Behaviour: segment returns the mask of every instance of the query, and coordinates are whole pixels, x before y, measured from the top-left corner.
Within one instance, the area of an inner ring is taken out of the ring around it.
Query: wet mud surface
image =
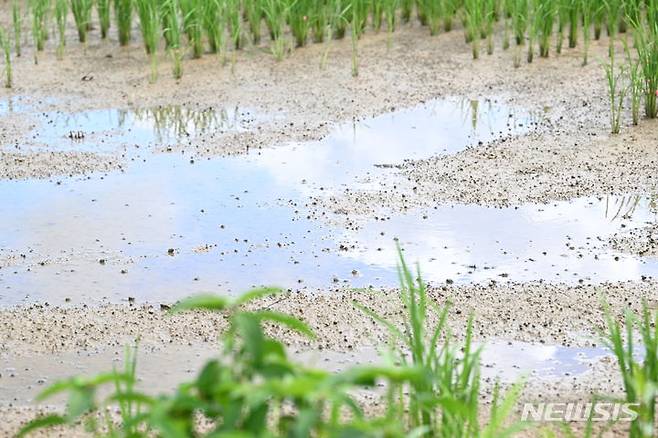
[[[387,336],[351,304],[355,299],[393,319],[402,312],[396,297],[396,242],[402,245],[410,262],[419,262],[435,303],[452,302],[451,329],[460,339],[470,313],[476,313],[476,341],[486,346],[483,367],[487,386],[498,376],[509,382],[527,373],[530,377],[525,399],[587,400],[593,392],[617,394],[616,365],[602,348],[595,329],[602,326],[601,300],[606,300],[618,317],[626,307],[637,309],[642,299],[657,308],[654,192],[658,137],[655,121],[624,128],[620,136],[607,135],[608,110],[602,72],[596,63],[582,68],[577,50],[514,70],[510,53],[497,52],[474,63],[459,32],[431,39],[413,27],[397,35],[389,49],[384,35],[369,35],[361,42],[362,66],[359,78],[349,76],[350,43],[335,43],[326,70],[316,68],[325,49],[314,46],[297,51],[280,64],[256,49],[241,54],[234,73],[209,57],[186,64],[185,76],[178,84],[163,73],[158,84],[148,85],[148,67],[138,47],[120,49],[92,40],[86,51],[71,49],[62,62],[44,54],[38,66],[23,58],[16,65],[17,88],[12,94],[0,90],[0,340],[0,433],[11,431],[35,412],[28,406],[39,389],[61,376],[107,370],[120,356],[123,346],[141,337],[144,375],[164,360],[171,363],[162,391],[194,372],[203,359],[215,353],[216,333],[224,327],[222,315],[198,314],[168,317],[161,307],[198,291],[234,294],[254,285],[276,284],[291,292],[264,304],[305,319],[319,335],[313,343],[281,330],[273,330],[303,362],[336,368],[371,361]],[[608,49],[604,41],[593,44],[594,56]]]
[[[517,136],[539,128],[540,118],[522,109],[508,107],[493,99],[467,100],[450,97],[369,119],[337,126],[319,143],[297,143],[235,156],[210,158],[189,157],[162,144],[190,142],[217,132],[250,130],[259,118],[248,110],[194,112],[175,106],[132,112],[111,110],[69,114],[43,114],[38,134],[30,134],[47,150],[75,148],[81,152],[119,150],[129,162],[118,171],[68,178],[0,181],[0,199],[12,212],[0,218],[0,226],[9,231],[0,238],[0,303],[7,305],[34,302],[92,304],[104,301],[119,302],[135,297],[147,301],[170,301],[210,289],[233,294],[258,285],[278,285],[295,291],[331,287],[393,287],[397,282],[395,244],[399,243],[422,266],[425,279],[437,283],[532,281],[583,283],[640,279],[652,275],[658,267],[654,260],[623,253],[607,244],[609,236],[656,219],[652,200],[640,195],[594,197],[549,203],[498,208],[474,204],[443,204],[433,208],[413,207],[358,217],[348,210],[327,212],[316,199],[337,192],[397,179],[391,171],[411,159],[440,155],[451,156],[466,148],[478,148],[492,140]]]

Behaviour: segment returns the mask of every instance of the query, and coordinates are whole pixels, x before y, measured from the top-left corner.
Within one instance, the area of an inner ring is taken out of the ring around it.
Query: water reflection
[[[654,201],[586,198],[567,202],[500,209],[471,205],[444,206],[431,211],[410,211],[385,221],[373,219],[357,231],[350,231],[313,219],[308,196],[363,180],[392,177],[390,169],[404,160],[460,151],[479,142],[526,132],[536,122],[527,112],[484,99],[475,104],[458,99],[444,99],[357,123],[338,126],[324,141],[258,151],[242,157],[225,157],[192,163],[178,154],[145,154],[144,160],[127,167],[123,173],[96,175],[84,180],[64,179],[57,184],[47,181],[0,181],[0,301],[0,305],[35,300],[87,302],[105,297],[117,301],[133,295],[142,299],[171,301],[195,292],[212,291],[234,293],[258,284],[276,284],[290,288],[329,289],[337,284],[356,287],[396,285],[394,238],[401,240],[411,259],[421,261],[427,280],[441,283],[449,278],[461,282],[498,280],[593,281],[636,279],[657,272],[656,262],[615,253],[605,245],[606,237],[624,227],[636,226],[655,217]],[[56,122],[52,140],[61,145],[60,131],[66,127],[83,126],[107,133],[101,140],[84,137],[89,148],[116,147],[116,141],[138,143],[159,137],[159,129],[170,129],[168,136],[241,125],[248,116],[238,109],[223,116],[172,110],[139,113],[93,112]]]
[[[125,147],[171,144],[197,140],[206,135],[216,136],[229,132],[241,132],[249,130],[272,117],[263,115],[252,109],[237,107],[209,107],[198,109],[180,105],[168,105],[141,109],[116,109],[94,110],[75,113],[55,112],[43,112],[36,117],[36,127],[30,135],[33,144],[53,150],[72,150],[96,152],[111,152],[124,149],[133,154],[135,149]]]

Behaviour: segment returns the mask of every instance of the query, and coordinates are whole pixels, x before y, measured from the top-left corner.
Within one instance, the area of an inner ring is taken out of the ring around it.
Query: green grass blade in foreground
[[[19,431],[16,438],[21,438],[28,435],[32,432],[38,430],[67,424],[66,418],[60,415],[53,414],[49,414],[38,418],[30,422]]]
[[[209,310],[214,311],[223,310],[229,307],[230,301],[226,298],[211,294],[204,294],[202,295],[197,295],[183,300],[176,304],[170,311],[172,313],[176,313],[188,310]]]
[[[626,402],[636,405],[637,418],[631,422],[630,437],[634,438],[655,436],[655,422],[656,396],[658,396],[658,333],[658,312],[649,310],[648,306],[644,302],[641,315],[635,315],[629,311],[625,312],[623,326],[613,315],[608,305],[604,303],[604,308],[606,323],[606,330],[603,336],[604,342],[616,357],[624,386]],[[639,360],[635,348],[634,337],[636,332],[640,333],[645,358]]]

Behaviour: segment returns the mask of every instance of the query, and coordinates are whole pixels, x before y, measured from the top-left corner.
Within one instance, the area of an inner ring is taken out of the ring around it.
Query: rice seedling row
[[[110,9],[114,9],[119,45],[131,43],[133,15],[138,15],[142,43],[151,61],[151,80],[155,80],[157,70],[156,53],[163,48],[169,53],[174,65],[172,70],[176,78],[182,77],[182,62],[185,57],[199,58],[208,53],[219,54],[223,65],[230,50],[233,69],[237,52],[249,41],[256,45],[263,44],[262,27],[266,26],[269,36],[268,46],[276,60],[281,60],[295,47],[303,47],[311,42],[323,43],[328,39],[342,39],[350,30],[352,50],[352,74],[357,77],[359,69],[358,40],[370,28],[377,32],[385,25],[390,39],[397,26],[397,21],[408,22],[414,17],[433,35],[453,30],[455,21],[462,23],[465,41],[470,44],[473,59],[480,57],[482,41],[486,41],[486,52],[491,55],[495,50],[497,30],[503,30],[502,49],[511,48],[510,37],[515,39],[514,66],[521,67],[523,47],[527,63],[533,62],[536,51],[542,57],[548,57],[551,51],[562,54],[565,37],[569,48],[578,47],[581,34],[583,65],[588,63],[591,38],[599,39],[604,28],[609,38],[609,57],[614,58],[615,43],[621,38],[625,43],[630,33],[635,53],[624,58],[627,65],[622,67],[630,76],[619,80],[619,92],[630,88],[632,123],[638,123],[637,108],[643,103],[646,118],[657,117],[656,94],[658,86],[658,0],[327,0],[111,0],[44,0],[26,0],[31,19],[32,34],[36,51],[44,50],[48,34],[48,18],[54,14],[58,36],[57,55],[63,57],[68,12],[72,14],[79,40],[84,43],[92,26],[92,9],[96,7],[101,38],[107,38],[110,28]],[[14,51],[19,57],[22,22],[20,0],[13,0]],[[625,109],[624,99],[617,99],[612,107],[621,112]],[[328,45],[320,63],[325,66],[329,50]],[[185,35],[185,44],[180,36]]]

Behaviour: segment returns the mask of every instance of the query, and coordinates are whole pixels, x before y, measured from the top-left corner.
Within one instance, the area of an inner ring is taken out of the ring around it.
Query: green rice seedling
[[[479,0],[465,0],[464,5],[464,13],[467,32],[469,36],[472,49],[472,53],[473,59],[479,59],[480,38],[480,34],[482,27],[483,19],[483,13],[484,13],[482,5]]]
[[[492,55],[494,51],[494,44],[493,40],[494,26],[498,15],[497,10],[497,5],[496,0],[484,0],[484,14],[483,19],[484,23],[483,27],[485,35],[487,42],[487,54]]]
[[[262,0],[244,0],[244,7],[246,18],[248,22],[251,38],[254,44],[259,44],[261,40],[261,26],[262,22],[263,12]]]
[[[525,41],[525,37],[528,25],[529,7],[529,0],[513,0],[513,6],[512,19],[515,39],[517,47],[523,45]]]
[[[30,4],[32,13],[32,34],[37,51],[43,51],[45,42],[47,37],[46,16],[49,10],[49,0],[31,0]]]
[[[601,9],[601,7],[598,3],[598,0],[582,0],[581,10],[582,12],[582,21],[583,43],[583,66],[588,65],[588,60],[591,37],[591,24],[597,9]]]
[[[20,5],[19,0],[12,0],[12,19],[14,38],[14,43],[16,56],[19,57],[21,56],[21,44],[22,24],[21,9]]]
[[[74,17],[79,40],[82,43],[86,43],[87,39],[87,35],[91,22],[92,0],[71,0],[70,5],[71,11]]]
[[[508,50],[510,46],[510,19],[509,19],[506,14],[503,18],[503,25],[502,46],[503,50]]]
[[[581,0],[570,0],[569,15],[569,48],[574,48],[577,46],[578,34],[578,23],[581,12]]]
[[[325,40],[331,7],[328,2],[320,1],[312,2],[311,9],[311,14],[310,18],[311,22],[311,26],[313,33],[313,41],[316,43],[321,43]]]
[[[158,13],[159,13],[159,9],[158,0],[135,0],[135,6],[139,21],[143,41],[146,53],[149,55],[156,53],[159,36],[159,25],[160,21]]]
[[[427,10],[429,3],[433,0],[415,0],[416,14],[418,20],[422,26],[426,26],[428,21]]]
[[[286,7],[287,11],[287,16],[292,34],[294,38],[297,47],[302,47],[306,44],[310,32],[311,24],[309,17],[313,0],[290,0],[290,4]]]
[[[350,17],[351,13],[349,12],[352,6],[351,0],[333,0],[334,4],[333,11],[334,15],[331,20],[332,26],[332,34],[335,39],[343,39],[346,34],[347,27],[350,21]]]
[[[648,118],[656,118],[658,115],[657,100],[658,86],[658,20],[652,23],[640,24],[634,24],[634,39],[644,83],[643,92],[644,92],[645,114]],[[654,0],[650,0],[650,6],[658,7],[658,2]]]
[[[527,54],[526,58],[528,63],[532,63],[534,59],[534,45],[536,37],[538,34],[540,26],[541,26],[538,11],[541,0],[530,0],[530,7],[531,13],[529,14],[530,20],[528,25],[527,38]]]
[[[445,32],[450,32],[453,28],[453,24],[460,0],[443,0],[441,3],[442,9],[443,23],[443,27]]]
[[[440,309],[430,298],[420,273],[412,274],[399,249],[400,300],[405,312],[401,322],[388,320],[355,301],[354,305],[389,331],[391,360],[404,366],[422,370],[422,379],[412,382],[406,390],[407,396],[396,395],[395,388],[389,388],[387,397],[389,414],[406,412],[410,428],[425,431],[424,436],[456,437],[469,436],[508,436],[523,429],[525,424],[508,421],[523,385],[515,384],[505,397],[501,397],[499,385],[495,386],[488,425],[480,430],[479,419],[480,357],[482,349],[473,347],[473,316],[469,319],[463,345],[453,345],[452,335],[446,326],[449,304]],[[430,315],[434,311],[438,320],[433,326],[430,322]]]
[[[11,54],[11,44],[7,35],[3,27],[0,27],[0,46],[2,49],[4,56],[5,88],[12,88],[13,84],[13,76]]]
[[[610,56],[613,56],[615,40],[619,31],[619,27],[622,17],[623,8],[620,0],[603,0],[603,3],[607,20],[606,26],[609,39],[609,48]]]
[[[384,0],[384,14],[387,25],[387,30],[391,33],[395,31],[397,22],[397,12],[400,4],[400,0]]]
[[[207,40],[210,48],[210,52],[215,54],[222,53],[225,42],[225,21],[222,6],[220,0],[206,0],[203,4],[203,25]]]
[[[359,39],[362,36],[366,29],[369,13],[369,0],[351,0],[352,8],[352,21],[351,23],[353,28],[356,28],[356,34]]]
[[[650,311],[646,303],[643,303],[643,309],[640,316],[626,310],[623,327],[613,316],[608,306],[604,306],[607,327],[604,335],[604,342],[613,353],[617,360],[624,386],[626,403],[634,404],[637,417],[631,424],[629,436],[634,438],[655,437],[656,405],[656,398],[658,394],[658,313]],[[640,341],[644,350],[644,357],[641,361],[637,356],[636,343],[634,339],[635,331],[640,333]]]
[[[172,33],[175,32],[173,28],[178,28],[179,38],[178,46],[180,46],[180,34],[178,14],[176,0],[162,0],[159,10],[159,14],[163,36],[165,43],[165,48],[168,49],[173,46],[174,42]]]
[[[68,12],[68,0],[55,0],[55,18],[57,29],[58,35],[58,39],[57,56],[60,60],[63,56],[66,43],[66,28]]]
[[[179,4],[183,18],[183,28],[187,36],[188,42],[192,48],[192,57],[196,59],[201,58],[204,52],[203,39],[204,4],[205,0],[179,0]]]
[[[620,132],[621,124],[621,118],[623,110],[623,104],[626,90],[620,83],[623,76],[623,72],[618,73],[615,67],[615,59],[614,54],[610,58],[609,63],[605,63],[603,66],[605,71],[608,88],[608,94],[610,102],[610,112],[611,134],[617,134]]]
[[[353,77],[357,77],[359,72],[358,47],[358,41],[360,37],[361,26],[359,24],[359,14],[360,9],[357,4],[361,0],[352,0],[351,11],[352,15],[351,26],[351,44],[352,48],[351,57],[351,71]]]
[[[96,6],[100,28],[101,36],[102,40],[103,39],[107,38],[110,26],[111,21],[110,12],[110,0],[96,0]]]
[[[172,47],[169,52],[170,52],[172,58],[173,66],[172,70],[173,76],[176,80],[181,79],[183,74],[182,57],[182,50],[178,47]]]
[[[166,26],[163,30],[166,42],[166,47],[173,64],[172,70],[174,78],[178,80],[182,77],[183,71],[182,64],[183,52],[181,46],[181,25],[176,5],[176,0],[164,0],[160,7],[161,15],[166,13],[166,19],[161,18],[161,22]]]
[[[607,35],[613,40],[619,32],[621,22],[622,22],[624,8],[623,3],[628,0],[603,0],[602,3],[606,19],[606,27]]]
[[[504,18],[511,18],[513,13],[514,4],[514,0],[502,0],[502,4],[501,6]]]
[[[643,89],[642,77],[640,67],[640,63],[638,60],[634,60],[630,52],[629,46],[625,43],[626,62],[627,66],[626,69],[628,77],[628,87],[630,98],[632,121],[633,125],[638,125],[640,118],[640,111]]]
[[[639,23],[641,19],[642,0],[624,0],[622,5],[623,7],[622,20],[625,28],[629,23],[632,27],[632,23]]]
[[[157,0],[135,0],[135,5],[139,19],[140,27],[146,53],[150,56],[151,62],[151,82],[155,82],[157,78],[157,51],[160,32],[160,23],[159,12],[160,6]]]
[[[603,26],[605,19],[605,4],[603,1],[599,1],[595,8],[593,6],[592,15],[592,21],[594,29],[594,39],[599,40],[601,36]]]
[[[327,34],[325,40],[325,49],[321,58],[321,62],[320,66],[322,70],[325,67],[331,46],[333,37],[332,33],[340,27],[334,22],[340,21],[344,24],[341,26],[347,26],[348,21],[348,15],[351,9],[351,4],[347,4],[343,7],[342,2],[337,1],[332,5],[327,5],[335,10],[329,14],[329,22],[326,30]]]
[[[430,31],[430,35],[435,36],[440,32],[442,25],[442,13],[439,1],[431,0],[424,0],[422,1],[425,19],[427,25]]]
[[[271,40],[272,38],[271,49],[272,53],[277,61],[281,60],[285,57],[287,43],[286,42],[284,32],[285,28],[287,8],[283,4],[283,2],[276,0],[263,0],[265,19],[270,32]]]
[[[537,8],[535,12],[538,31],[539,46],[540,52],[540,56],[545,58],[549,56],[550,40],[553,33],[553,29],[555,16],[555,5],[553,0],[540,0],[537,4]]]
[[[645,11],[646,21],[649,29],[653,29],[658,21],[658,1],[654,0],[645,0],[646,6]]]
[[[410,21],[414,5],[414,0],[400,0],[400,18],[403,23],[406,23]]]
[[[392,42],[392,35],[395,30],[396,26],[396,19],[397,11],[399,4],[399,0],[384,0],[384,15],[386,20],[388,37],[387,42],[389,49]]]
[[[242,21],[241,0],[225,0],[225,8],[226,20],[229,26],[230,38],[234,48],[236,51],[242,47]],[[193,0],[197,2],[201,2],[205,0]],[[236,55],[234,50],[234,60]]]
[[[378,1],[374,1],[370,2],[371,10],[372,22],[372,26],[375,31],[378,32],[381,30],[384,18],[384,2],[387,0],[382,0]]]
[[[176,0],[178,6],[182,17],[183,30],[189,40],[192,40],[191,30],[193,27],[190,22],[194,19],[194,0]]]
[[[571,0],[557,0],[557,25],[556,48],[556,53],[560,54],[562,52],[564,37],[564,32],[568,25],[569,21],[569,14],[570,10]]]
[[[115,17],[117,24],[118,38],[121,46],[125,46],[129,44],[131,38],[132,22],[132,12],[133,0],[114,0]]]

